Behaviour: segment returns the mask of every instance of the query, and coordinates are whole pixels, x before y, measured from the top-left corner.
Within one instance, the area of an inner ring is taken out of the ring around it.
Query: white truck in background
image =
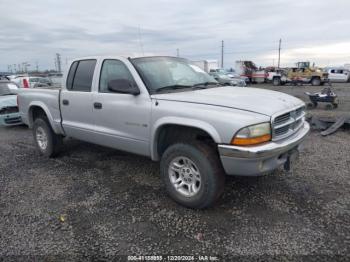
[[[241,61],[241,60],[235,62],[235,70],[240,76],[247,77],[249,78],[250,82],[258,83],[262,83],[266,81],[267,75],[265,71],[266,70],[261,70],[251,61]]]
[[[328,67],[323,70],[328,73],[328,79],[332,82],[349,82],[350,80],[350,70],[344,67]]]

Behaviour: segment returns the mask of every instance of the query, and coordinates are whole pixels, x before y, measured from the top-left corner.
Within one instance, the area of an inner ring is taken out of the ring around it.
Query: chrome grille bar
[[[302,125],[304,121],[305,113],[305,108],[303,105],[302,107],[298,107],[288,112],[277,115],[272,117],[272,124],[271,122],[272,130],[272,140],[274,141],[282,139],[291,135],[298,131]]]

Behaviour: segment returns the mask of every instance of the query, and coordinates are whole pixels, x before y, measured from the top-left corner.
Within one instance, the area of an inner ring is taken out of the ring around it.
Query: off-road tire
[[[189,208],[196,208],[200,209],[209,207],[214,204],[216,200],[220,197],[224,189],[225,179],[225,174],[216,150],[207,144],[195,141],[191,142],[183,141],[185,142],[178,142],[169,146],[165,151],[161,158],[160,169],[161,176],[165,184],[166,189],[170,197],[178,203]],[[170,180],[169,173],[170,163],[177,157],[186,157],[192,161],[198,167],[201,178],[201,185],[199,190],[195,195],[190,197],[180,194],[174,187]]]
[[[41,154],[47,157],[55,157],[59,152],[61,148],[63,139],[62,136],[55,134],[49,122],[46,117],[42,116],[43,117],[36,118],[33,125],[33,135],[36,146]],[[38,128],[40,128],[40,130],[44,132],[47,138],[47,144],[46,148],[39,147],[39,143],[37,137]]]
[[[328,110],[332,110],[336,107],[332,104],[326,104],[325,109]]]
[[[277,86],[281,85],[281,78],[279,77],[274,77],[273,80],[273,86]]]
[[[313,86],[320,86],[321,84],[321,79],[318,77],[314,77],[313,79],[312,77],[311,84]]]

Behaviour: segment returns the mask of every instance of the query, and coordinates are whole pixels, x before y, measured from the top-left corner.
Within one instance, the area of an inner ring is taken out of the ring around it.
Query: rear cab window
[[[82,60],[73,62],[69,71],[66,84],[67,84],[67,90],[74,91],[87,92],[91,92],[92,82],[95,68],[96,64],[96,60],[94,59],[89,59],[87,60]]]

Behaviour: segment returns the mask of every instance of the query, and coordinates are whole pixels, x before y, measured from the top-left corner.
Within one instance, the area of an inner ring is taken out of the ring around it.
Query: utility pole
[[[179,48],[176,49],[177,53],[177,57],[179,57],[180,56],[179,49]]]
[[[278,68],[280,68],[280,59],[281,45],[282,40],[280,38],[279,42],[278,57]]]
[[[60,74],[61,72],[61,57],[59,53],[56,53],[56,56],[57,70]]]
[[[37,60],[36,63],[36,72],[39,72],[39,65]]]
[[[221,51],[221,68],[225,67],[224,66],[224,40],[222,40]]]

